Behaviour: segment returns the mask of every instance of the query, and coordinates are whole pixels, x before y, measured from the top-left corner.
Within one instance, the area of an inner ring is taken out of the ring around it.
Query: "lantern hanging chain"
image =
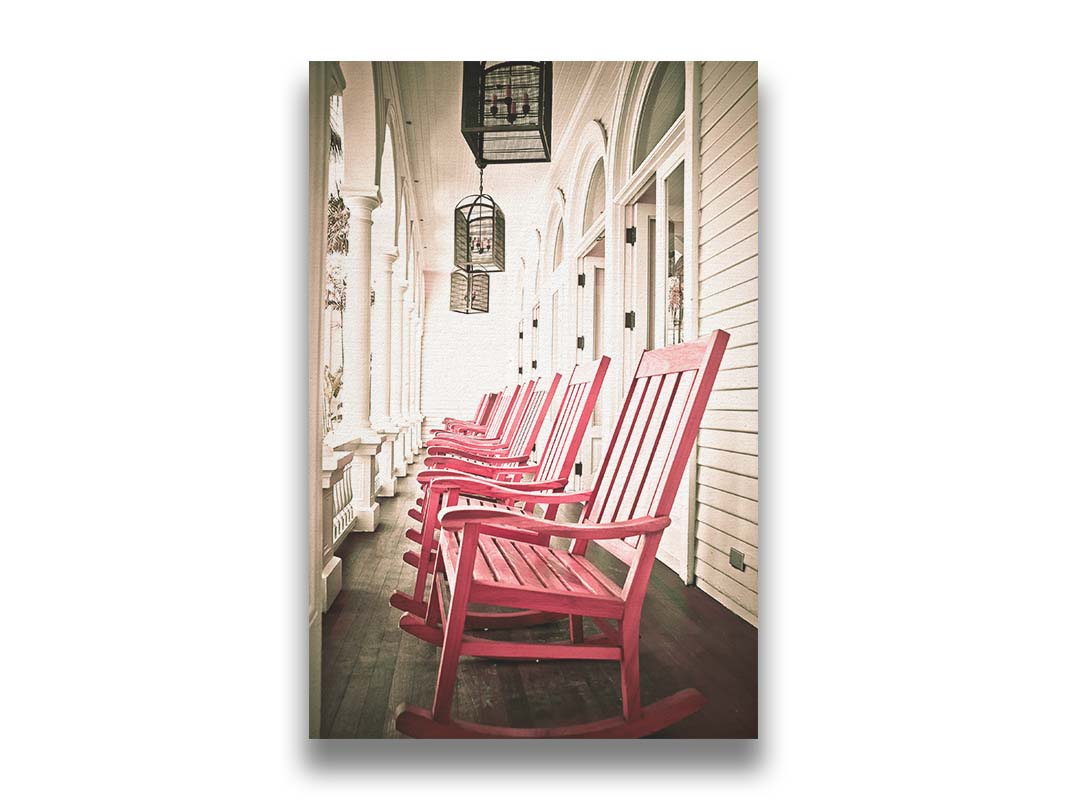
[[[484,194],[483,188],[484,172],[484,167],[479,167],[479,195]]]

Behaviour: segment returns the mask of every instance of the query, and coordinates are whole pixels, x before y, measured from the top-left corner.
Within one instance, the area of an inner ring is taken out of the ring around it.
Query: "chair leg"
[[[569,629],[571,641],[576,644],[584,642],[584,636],[583,617],[580,615],[570,615],[569,622]]]
[[[466,620],[466,612],[471,589],[473,569],[477,553],[478,532],[471,525],[463,534],[450,605],[446,615],[441,657],[431,715],[435,721],[449,722],[454,693],[456,676]],[[435,572],[435,583],[440,580],[444,545],[438,548],[438,560]]]
[[[434,492],[428,486],[423,507],[422,540],[415,584],[412,595],[415,601],[420,603],[425,600],[425,592],[427,580],[431,572],[431,553],[434,542],[434,537],[440,500],[440,492]]]
[[[641,713],[639,664],[639,624],[630,624],[629,620],[624,618],[620,626],[621,630],[622,653],[620,661],[623,714],[623,718],[628,722],[638,719]]]
[[[441,579],[441,570],[439,564],[435,562],[434,573],[430,588],[430,593],[425,620],[428,625],[439,625],[442,618],[443,610],[443,588],[440,583]]]

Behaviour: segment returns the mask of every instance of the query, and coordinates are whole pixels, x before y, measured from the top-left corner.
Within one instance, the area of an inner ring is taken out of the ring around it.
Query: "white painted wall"
[[[450,311],[448,306],[450,272],[428,271],[424,273],[426,284],[426,306],[424,312],[423,361],[424,374],[422,402],[423,413],[432,421],[450,415],[467,416],[467,412],[473,412],[482,393],[499,388],[508,380],[514,383],[518,310],[518,288],[520,277],[517,271],[493,274],[490,279],[490,310],[488,314],[461,314]]]
[[[696,568],[697,585],[754,625],[758,623],[758,210],[757,69],[756,62],[706,62],[702,65],[700,131],[699,330],[702,335],[718,327],[730,331],[731,337],[698,441],[698,486]],[[731,547],[744,553],[746,567],[742,572],[729,565]]]

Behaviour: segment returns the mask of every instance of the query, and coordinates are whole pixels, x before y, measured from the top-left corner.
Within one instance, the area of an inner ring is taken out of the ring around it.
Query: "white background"
[[[2,185],[3,557],[0,561],[4,640],[0,700],[4,794],[96,795],[405,795],[434,781],[453,792],[537,796],[568,791],[847,796],[1056,794],[1064,791],[1064,465],[1065,141],[1063,23],[1047,4],[824,3],[626,6],[519,3],[509,18],[480,4],[295,4],[20,4],[6,9],[2,43]],[[519,57],[759,59],[761,161],[761,521],[760,740],[756,743],[677,742],[481,747],[403,742],[305,742],[304,448],[306,60]]]

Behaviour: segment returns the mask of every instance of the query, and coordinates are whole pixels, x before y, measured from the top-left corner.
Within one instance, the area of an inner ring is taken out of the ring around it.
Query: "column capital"
[[[399,251],[397,247],[389,247],[377,252],[374,258],[382,264],[382,271],[389,273],[393,272],[393,266],[399,256]]]
[[[380,205],[380,197],[377,191],[351,188],[346,186],[341,186],[341,196],[346,206],[355,217],[366,221],[371,221],[371,212]]]

